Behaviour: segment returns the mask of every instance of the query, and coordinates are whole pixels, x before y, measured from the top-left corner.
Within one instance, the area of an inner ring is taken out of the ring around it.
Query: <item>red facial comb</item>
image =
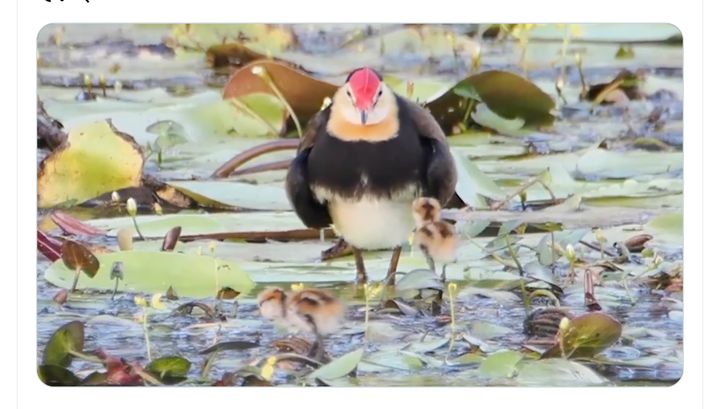
[[[368,67],[362,67],[351,73],[348,79],[348,82],[352,90],[355,97],[355,103],[357,107],[362,110],[366,110],[370,107],[380,85],[381,81],[378,75],[373,70]]]

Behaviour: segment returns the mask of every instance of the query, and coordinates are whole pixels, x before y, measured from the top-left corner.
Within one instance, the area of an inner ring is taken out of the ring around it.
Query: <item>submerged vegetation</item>
[[[38,37],[38,376],[49,385],[383,385],[533,385],[537,386],[671,384],[681,378],[683,363],[683,103],[681,38],[670,25],[261,25],[181,25],[58,25],[45,27]],[[400,259],[395,287],[383,283],[390,251],[366,252],[367,285],[354,286],[355,267],[349,247],[331,231],[308,230],[292,211],[282,186],[286,169],[309,117],[323,107],[350,70],[362,64],[377,68],[394,91],[422,104],[434,115],[448,136],[459,178],[454,199],[442,213],[459,237],[456,262],[440,266],[447,280],[430,270],[424,254],[410,240]],[[343,322],[317,344],[312,332],[298,332],[261,317],[256,296],[271,286],[293,295],[317,287],[345,305]]]

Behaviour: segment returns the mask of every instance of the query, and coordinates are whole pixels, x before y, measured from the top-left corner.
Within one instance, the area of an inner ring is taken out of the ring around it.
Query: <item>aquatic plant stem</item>
[[[131,216],[131,217],[133,221],[134,227],[140,239],[144,241],[145,239],[140,230],[135,216]]]
[[[76,290],[77,284],[79,280],[80,274],[80,269],[79,267],[75,269],[75,274],[70,293],[74,293]]]
[[[293,121],[300,138],[303,134],[299,119],[289,103],[284,96],[280,91],[274,82],[268,71],[263,67],[259,66],[260,69],[258,70],[253,69],[253,73],[261,77],[274,93],[281,101],[288,111]]]
[[[105,361],[98,357],[91,355],[86,354],[84,353],[71,350],[68,350],[68,354],[72,356],[89,362],[100,363],[105,363]]]
[[[449,357],[454,346],[455,337],[456,331],[456,321],[454,299],[457,288],[457,284],[453,282],[448,284],[448,294],[449,298],[451,319],[450,328],[450,338],[448,350],[445,357],[446,362]]]
[[[152,362],[151,348],[150,344],[149,333],[147,325],[147,311],[145,307],[143,307],[142,312],[142,323],[145,341],[148,360],[148,362]]]
[[[509,238],[510,236],[506,234],[505,238],[508,248],[508,252],[509,252],[519,271],[520,276],[522,277],[520,281],[520,285],[523,298],[523,302],[526,316],[528,316],[530,311],[530,302],[527,291],[525,287],[525,282],[523,270],[519,260],[515,251],[513,248]]]
[[[365,306],[364,323],[364,327],[365,331],[364,334],[364,342],[367,346],[368,340],[367,334],[369,326],[369,315],[370,311],[369,302],[370,295],[369,294],[369,285],[366,283],[363,284],[364,296]]]

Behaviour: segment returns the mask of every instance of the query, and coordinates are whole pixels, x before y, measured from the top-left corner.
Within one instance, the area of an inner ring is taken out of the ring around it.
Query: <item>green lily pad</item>
[[[38,375],[41,381],[47,385],[52,386],[75,386],[80,385],[82,381],[72,372],[62,366],[54,365],[40,365],[38,368]]]
[[[486,104],[477,104],[471,116],[472,119],[478,124],[496,131],[501,135],[516,136],[522,136],[528,132],[527,130],[523,131],[525,120],[520,118],[507,119],[495,113]]]
[[[557,386],[561,387],[570,385],[575,386],[594,386],[607,384],[608,380],[599,375],[591,369],[577,362],[559,358],[552,358],[534,361],[530,361],[520,366],[516,379],[518,385],[529,386]]]
[[[504,326],[495,324],[487,321],[478,321],[472,323],[469,330],[471,335],[475,337],[479,338],[483,340],[489,340],[509,334],[514,331]]]
[[[488,209],[487,198],[498,200],[504,199],[506,193],[488,176],[481,172],[475,164],[465,155],[458,153],[453,149],[451,149],[458,171],[458,180],[456,188],[456,192],[467,205],[480,209]]]
[[[424,269],[417,270],[414,270],[404,275],[396,284],[396,292],[401,293],[408,291],[428,289],[435,289],[442,290],[443,287],[437,274],[430,270]]]
[[[280,134],[283,128],[286,117],[286,109],[280,100],[274,95],[263,93],[252,93],[193,108],[186,111],[186,115],[188,119],[199,126],[211,135],[221,136],[228,135],[236,135],[246,137],[269,136],[276,136]]]
[[[590,149],[579,158],[576,165],[576,170],[585,175],[596,175],[608,178],[626,178],[641,175],[663,174],[683,169],[683,152],[653,152],[639,151],[619,152],[602,149]]]
[[[215,181],[179,181],[177,182],[168,182],[168,184],[197,201],[200,205],[226,209],[276,210],[293,210],[283,189],[275,186],[257,185],[239,182]]]
[[[622,326],[616,319],[602,312],[592,312],[571,319],[569,326],[565,331],[562,337],[562,345],[558,342],[545,352],[542,356],[543,358],[560,357],[564,354],[568,358],[591,357],[615,344],[621,336]]]
[[[131,136],[118,132],[110,121],[99,121],[76,127],[69,132],[67,141],[54,151],[41,162],[38,172],[38,207],[45,208],[66,204],[76,204],[108,192],[134,186],[139,186],[144,162],[142,152]]]
[[[523,354],[517,351],[503,350],[494,353],[488,356],[481,364],[477,371],[481,378],[487,378],[496,379],[499,378],[509,378],[515,375],[517,365],[523,359]]]
[[[190,361],[180,356],[170,356],[156,359],[151,362],[146,366],[145,370],[150,373],[156,376],[165,383],[176,383],[185,379],[190,369],[191,365]]]
[[[115,280],[111,278],[111,271],[114,262],[123,262],[124,279],[119,284],[118,291],[156,293],[163,293],[171,286],[181,295],[191,297],[213,297],[217,292],[216,286],[223,287],[228,286],[247,295],[256,284],[238,264],[205,256],[173,252],[125,251],[98,255],[100,269],[92,281],[78,283],[78,289],[89,288],[104,290],[112,290],[115,286]],[[58,287],[69,288],[75,272],[65,267],[62,261],[55,261],[45,272],[45,279]]]
[[[490,70],[469,77],[461,81],[453,88],[462,87],[470,87],[474,89],[479,97],[490,110],[501,117],[509,120],[518,119],[524,120],[524,127],[550,126],[554,121],[554,117],[550,111],[555,108],[555,103],[552,98],[531,82],[518,75],[508,72],[496,70]],[[451,89],[442,96],[428,103],[428,107],[436,118],[443,124],[453,124],[461,122],[465,111],[461,109],[463,98]]]
[[[645,225],[645,230],[652,235],[655,239],[664,241],[675,244],[683,244],[683,213],[669,213],[656,216]]]
[[[241,213],[186,214],[176,214],[157,216],[148,215],[136,217],[140,230],[146,238],[162,238],[171,229],[177,226],[181,226],[183,235],[189,235],[223,233],[246,231],[266,232],[305,229],[305,227],[294,212],[245,212]],[[119,230],[126,227],[133,228],[132,218],[127,217],[120,218],[98,219],[86,221],[87,223],[95,227],[106,230],[108,235],[116,237]]]
[[[79,321],[72,321],[57,329],[46,345],[43,355],[42,364],[47,365],[63,367],[69,366],[73,358],[73,353],[82,353],[84,345],[84,324]]]
[[[354,351],[350,352],[311,372],[307,377],[310,379],[326,379],[331,380],[343,377],[351,373],[356,369],[364,354],[364,348],[361,348]]]

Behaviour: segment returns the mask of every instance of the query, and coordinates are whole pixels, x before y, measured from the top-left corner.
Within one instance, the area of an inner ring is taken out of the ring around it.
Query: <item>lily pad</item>
[[[516,380],[519,385],[528,386],[588,386],[604,385],[608,383],[608,380],[599,375],[591,369],[577,362],[558,358],[553,358],[534,361],[530,361],[526,363],[519,368]]]
[[[509,378],[515,375],[517,364],[523,359],[523,354],[517,351],[506,350],[496,352],[488,356],[481,364],[477,371],[482,378],[489,378],[493,379],[502,378]]]
[[[275,210],[293,210],[283,189],[275,186],[257,185],[239,182],[213,181],[180,181],[167,183],[204,206],[227,209]]]
[[[238,264],[204,256],[174,252],[129,251],[103,254],[99,255],[100,268],[96,277],[90,282],[78,284],[78,288],[91,288],[103,290],[113,290],[117,282],[111,276],[112,265],[116,262],[123,262],[124,279],[119,283],[118,291],[156,293],[163,293],[171,286],[176,291],[184,296],[193,297],[213,297],[217,291],[216,284],[220,287],[229,286],[247,295],[255,284],[248,275]],[[59,287],[68,288],[75,273],[62,263],[56,261],[45,272],[45,279]]]
[[[191,362],[181,356],[172,356],[155,359],[146,366],[145,370],[150,373],[156,376],[165,383],[176,383],[182,381],[187,375],[191,366]]]
[[[453,149],[451,149],[458,171],[458,180],[456,188],[456,192],[464,202],[468,205],[478,209],[488,209],[487,198],[497,200],[501,200],[507,195],[490,177],[481,172],[475,164],[465,155],[457,152]]]
[[[81,384],[81,380],[72,372],[62,366],[54,365],[42,365],[38,367],[38,375],[41,381],[47,385],[52,386],[76,386]]]
[[[477,337],[483,340],[489,340],[509,334],[513,332],[510,328],[492,323],[487,321],[478,321],[471,324],[469,330],[472,336]]]
[[[454,87],[472,87],[482,101],[493,112],[503,118],[511,120],[516,119],[522,119],[526,127],[549,126],[554,122],[554,117],[550,112],[555,106],[553,99],[534,84],[518,75],[508,72],[496,70],[490,70],[469,77],[461,81]],[[441,124],[455,124],[461,122],[464,114],[463,98],[451,89],[439,98],[428,103],[428,107]]]
[[[563,333],[562,337],[562,341],[558,341],[555,345],[543,353],[542,358],[558,357],[564,355],[569,358],[592,357],[602,351],[615,344],[621,336],[622,326],[616,319],[604,313],[598,312],[592,312],[571,319],[569,326]],[[563,331],[562,328],[558,332]]]
[[[117,130],[109,120],[91,123],[73,128],[69,133],[66,141],[41,162],[38,173],[38,207],[45,208],[66,204],[77,204],[111,191],[140,185],[144,160],[141,150],[132,137]]]
[[[271,87],[259,76],[253,73],[253,68],[263,67],[277,88],[293,109],[296,114],[302,121],[306,121],[321,109],[325,97],[332,97],[337,89],[337,86],[316,79],[281,62],[270,60],[259,60],[251,63],[234,72],[226,84],[222,96],[227,99],[234,98],[254,93],[262,93],[275,95]]]
[[[293,212],[245,212],[241,213],[185,214],[177,214],[157,216],[140,216],[136,217],[140,230],[146,238],[162,238],[171,229],[177,226],[181,226],[183,235],[190,235],[224,233],[244,231],[269,232],[302,229],[306,228]],[[92,226],[106,230],[108,235],[117,236],[119,230],[128,227],[133,228],[132,218],[127,217],[120,218],[96,219],[87,222]]]
[[[438,277],[433,271],[424,269],[414,270],[404,275],[396,284],[396,290],[399,294],[407,291],[429,289],[433,289],[442,290],[443,286]]]
[[[84,324],[79,321],[72,321],[57,329],[46,345],[42,361],[42,365],[51,365],[63,367],[69,366],[73,358],[73,353],[82,353],[84,345]]]
[[[270,136],[278,136],[284,132],[284,123],[287,116],[286,108],[276,96],[257,92],[243,95],[191,108],[185,111],[186,119],[211,135],[219,136],[232,135],[247,137]]]
[[[331,380],[343,377],[351,373],[356,369],[364,354],[364,348],[361,348],[344,355],[317,369],[308,375],[309,379]]]
[[[91,278],[95,276],[99,268],[99,260],[84,246],[71,240],[67,240],[63,243],[62,250],[62,260],[67,268],[73,270],[82,270],[87,276]]]
[[[657,239],[676,244],[682,244],[683,240],[683,213],[668,213],[656,216],[646,224],[645,229]]]

